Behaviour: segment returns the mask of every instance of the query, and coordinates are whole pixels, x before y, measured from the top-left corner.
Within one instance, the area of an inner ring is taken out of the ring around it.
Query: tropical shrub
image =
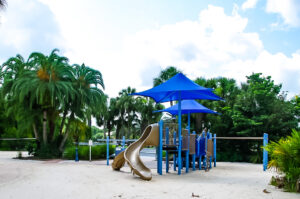
[[[266,146],[266,150],[269,152],[271,160],[269,161],[268,168],[274,168],[283,175],[283,188],[288,191],[297,191],[297,183],[299,183],[300,177],[300,132],[293,129],[291,136],[287,136],[286,138],[282,138],[277,142],[272,142]],[[272,180],[272,181],[274,185],[274,180]]]
[[[92,157],[91,156],[92,160],[98,159],[102,159],[106,158],[106,154],[107,150],[106,149],[106,145],[97,145],[90,148],[92,149],[91,153]],[[78,149],[79,160],[89,160],[89,146],[79,146]],[[65,151],[64,149],[63,158],[66,159],[75,160],[75,151],[76,147],[74,146],[69,146],[71,147],[66,147]],[[112,155],[115,151],[115,145],[109,145],[109,154]]]

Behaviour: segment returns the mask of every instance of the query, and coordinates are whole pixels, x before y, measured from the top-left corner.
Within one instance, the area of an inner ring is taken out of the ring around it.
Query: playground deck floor
[[[3,199],[70,199],[85,198],[89,199],[104,198],[157,198],[164,199],[185,198],[216,199],[220,198],[225,199],[258,199],[262,198],[267,199],[300,199],[300,194],[290,193],[286,193],[271,186],[268,183],[273,173],[269,171],[265,172],[262,171],[262,165],[251,164],[247,163],[218,163],[216,168],[214,168],[208,172],[198,170],[187,174],[183,171],[181,177],[173,172],[159,176],[156,172],[156,163],[153,157],[143,157],[146,165],[153,169],[153,179],[150,181],[143,181],[137,177],[132,175],[129,168],[125,167],[119,172],[114,171],[109,167],[105,165],[107,161],[82,161],[75,163],[74,161],[58,160],[44,161],[11,159],[18,153],[14,152],[0,152],[0,198]]]

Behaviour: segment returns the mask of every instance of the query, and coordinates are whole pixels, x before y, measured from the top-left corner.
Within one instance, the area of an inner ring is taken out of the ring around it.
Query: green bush
[[[57,158],[61,157],[61,153],[57,147],[53,145],[40,145],[42,146],[38,149],[34,149],[33,147],[33,150],[36,150],[33,155],[41,159],[48,159]]]
[[[106,157],[107,148],[106,145],[96,145],[91,148],[92,160],[101,159],[105,159]],[[79,146],[78,149],[79,160],[89,160],[89,146]],[[63,158],[66,159],[74,160],[75,158],[75,152],[76,146],[70,146],[65,149],[63,154]],[[115,145],[109,145],[109,154],[112,155],[115,151]]]
[[[293,130],[292,134],[286,138],[282,138],[277,142],[272,142],[266,146],[266,150],[269,152],[271,160],[269,161],[268,168],[275,168],[284,175],[284,189],[288,191],[296,191],[297,186],[297,182],[300,178],[300,132]]]
[[[35,140],[1,140],[0,143],[0,150],[3,151],[17,151],[22,150],[22,151],[26,150],[27,147],[26,146],[30,144],[35,143]]]

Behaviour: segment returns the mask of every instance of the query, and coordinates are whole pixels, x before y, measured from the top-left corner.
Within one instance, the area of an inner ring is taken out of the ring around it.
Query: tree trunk
[[[55,127],[55,123],[51,120],[49,120],[49,137],[48,137],[50,142],[51,140],[52,142],[52,140],[54,136]]]
[[[104,138],[106,138],[106,132],[105,134],[106,126],[106,122],[104,120],[103,125],[103,130],[104,136],[103,134]],[[109,133],[109,138],[110,136],[110,131]]]
[[[119,139],[120,133],[120,129],[119,125],[117,125],[116,132],[116,139]]]
[[[39,138],[37,130],[35,123],[32,124],[35,137],[38,142],[39,140]]]
[[[91,129],[92,126],[91,121],[92,123],[91,119],[91,115],[89,115],[88,122],[88,128],[89,126],[88,132],[89,130],[88,134],[89,132],[89,136],[92,136],[92,127]]]
[[[66,117],[68,112],[68,107],[66,107],[66,109],[64,111],[63,116],[60,127],[59,131],[59,135],[62,135],[63,125],[64,127]]]
[[[74,113],[72,112],[66,128],[65,134],[63,138],[59,147],[59,149],[62,153],[64,145],[68,137],[69,133],[69,129],[71,121],[74,119]]]
[[[91,116],[89,116],[88,121],[88,127],[92,128],[91,127]]]
[[[45,146],[47,143],[47,112],[45,109],[43,112],[43,142]]]
[[[196,132],[197,132],[201,133],[202,129],[202,123],[204,115],[203,113],[197,113],[196,116],[195,128]]]

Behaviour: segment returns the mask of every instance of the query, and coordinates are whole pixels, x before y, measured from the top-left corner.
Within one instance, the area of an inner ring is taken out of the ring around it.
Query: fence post
[[[217,154],[216,156],[217,152],[217,148],[216,147],[217,143],[216,139],[217,141],[216,136],[216,134],[214,134],[214,167],[216,167],[216,160]]]
[[[263,152],[263,171],[266,171],[268,163],[268,152],[264,147]],[[263,140],[263,145],[265,148],[268,143],[268,134],[266,133],[264,133]]]
[[[158,172],[161,176],[162,174],[162,146],[163,142],[162,144],[163,132],[163,123],[162,119],[159,123],[159,140],[158,155]]]
[[[107,146],[107,152],[106,156],[107,160],[107,165],[109,165],[109,136],[107,136],[106,144]]]
[[[91,161],[91,148],[93,144],[92,140],[90,139],[88,143],[89,147],[89,161]]]
[[[75,151],[75,162],[78,162],[79,161],[78,152],[78,146],[77,144]]]

